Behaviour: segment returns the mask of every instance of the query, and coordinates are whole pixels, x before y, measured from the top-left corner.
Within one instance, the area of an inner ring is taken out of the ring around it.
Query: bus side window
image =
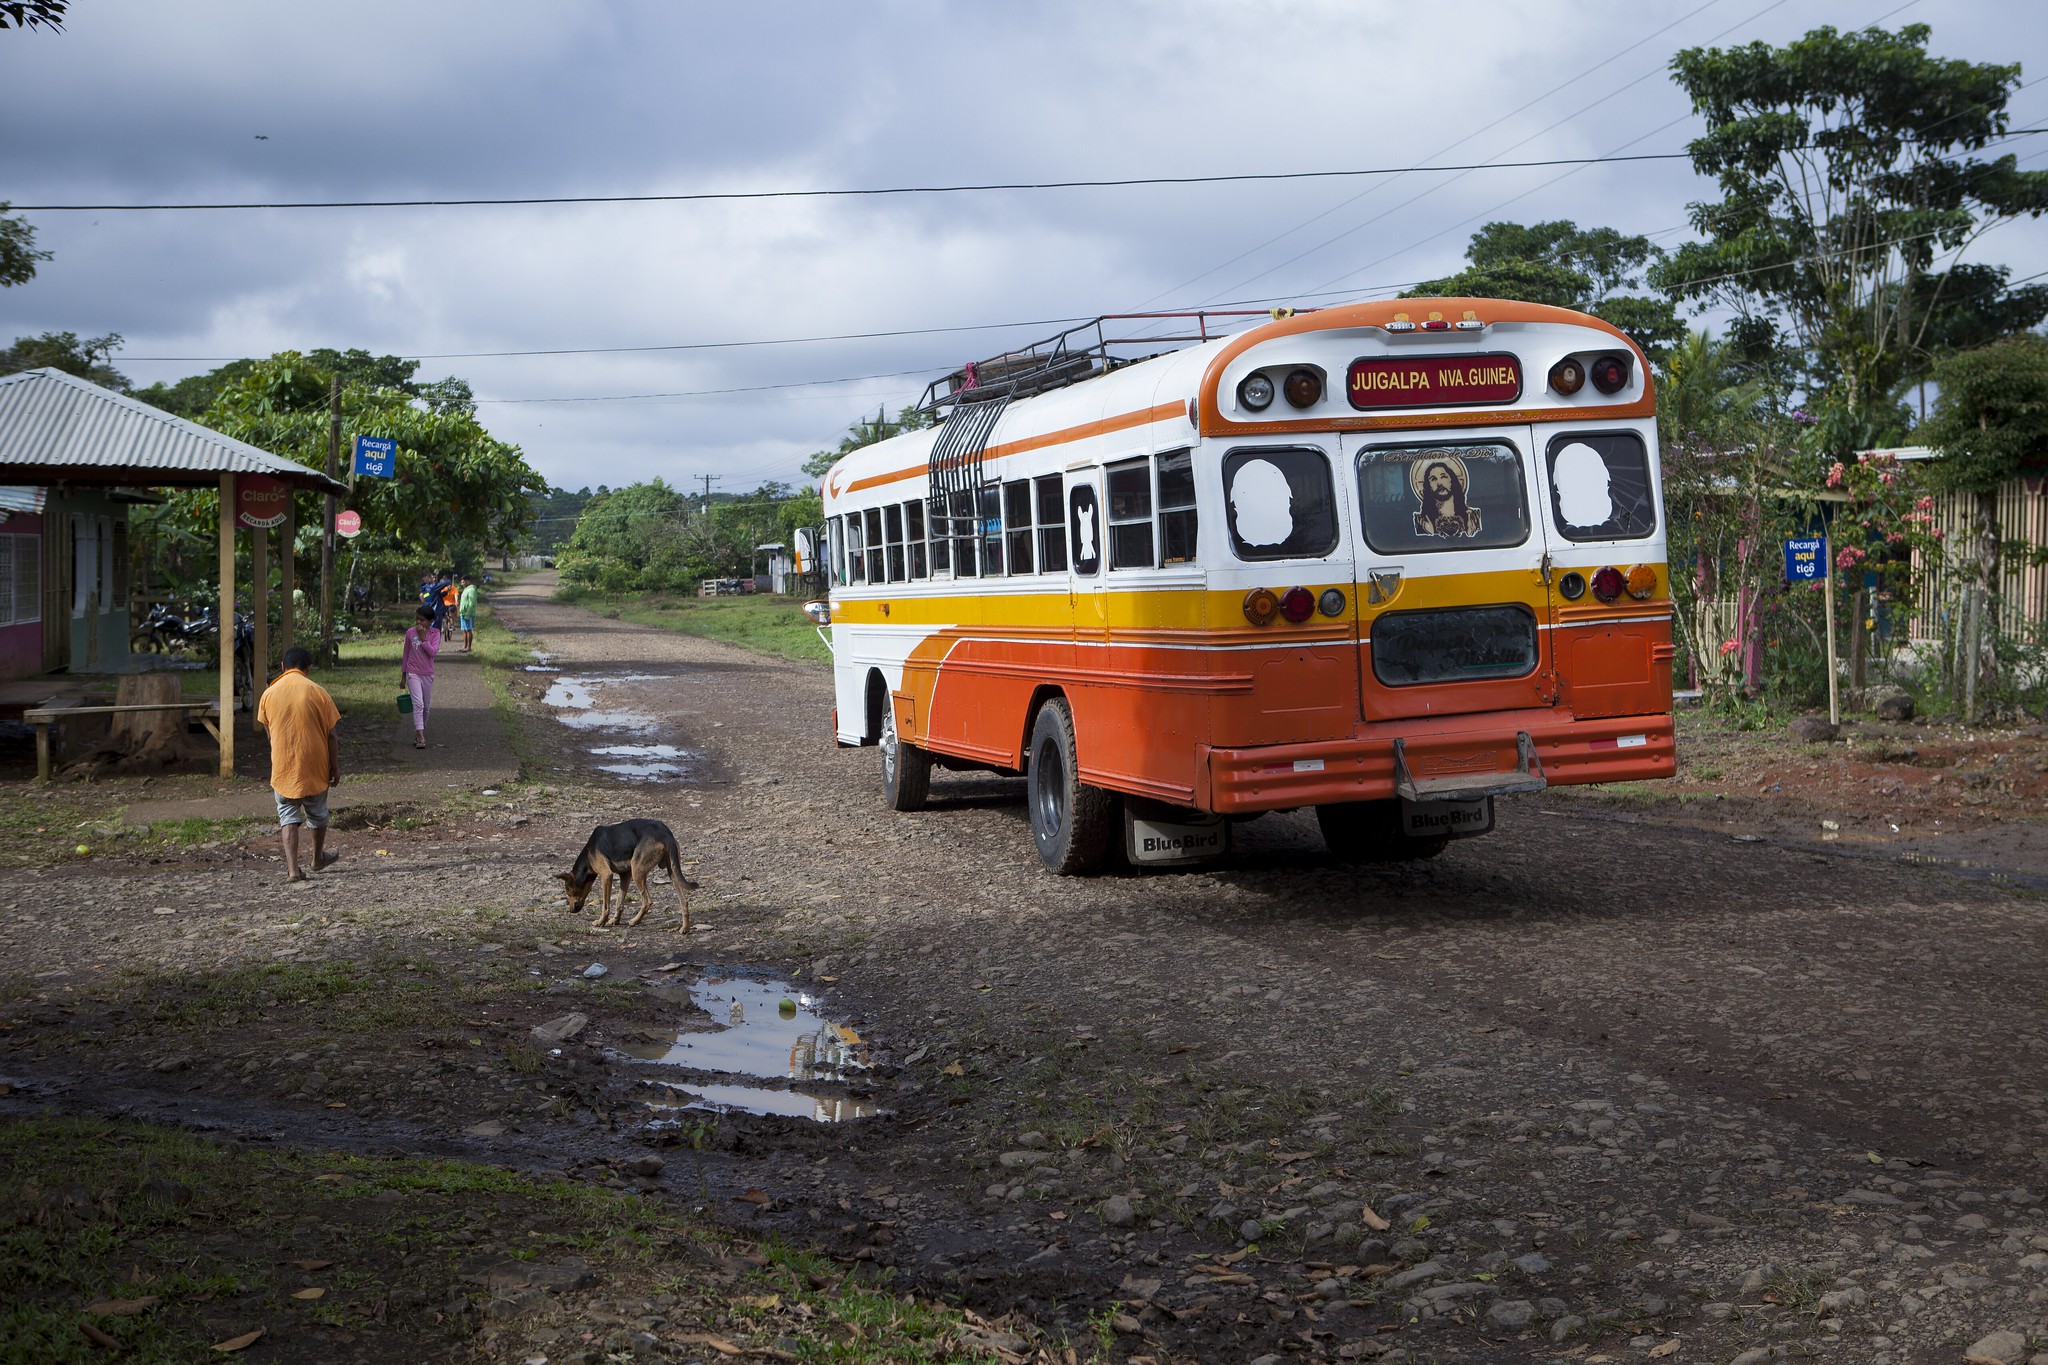
[[[1160,564],[1165,565],[1195,562],[1197,552],[1198,519],[1191,451],[1182,450],[1160,454],[1157,458],[1160,547]]]
[[[906,568],[904,539],[904,526],[901,505],[891,504],[884,509],[886,545],[887,579],[891,582],[904,581]]]
[[[843,585],[847,584],[845,544],[843,518],[835,515],[826,522],[828,552],[832,578],[836,584]]]
[[[953,545],[953,565],[956,578],[973,577],[977,572],[975,495],[966,491],[957,491],[949,495],[950,514]]]
[[[1040,573],[1065,572],[1067,565],[1067,544],[1063,513],[1062,478],[1057,475],[1038,478],[1035,482],[1038,559],[1038,569]]]
[[[991,484],[980,488],[979,505],[981,523],[983,576],[1001,576],[1004,572],[1001,495],[1000,486]]]
[[[862,520],[860,512],[849,513],[844,519],[845,527],[845,545],[847,568],[847,583],[860,585],[866,581],[863,549]]]
[[[927,535],[929,540],[930,568],[934,576],[950,573],[952,564],[951,545],[949,537],[949,519],[945,514],[943,506],[927,503],[925,510],[927,521]]]
[[[883,537],[881,512],[879,508],[869,508],[864,513],[864,543],[866,547],[866,581],[871,584],[885,582]]]
[[[1152,472],[1149,458],[1107,468],[1108,511],[1111,569],[1154,567]]]
[[[913,580],[922,580],[929,576],[924,524],[925,508],[923,501],[913,501],[903,503],[902,509],[906,527],[906,540],[909,558],[909,577]]]
[[[1069,496],[1070,516],[1070,546],[1074,573],[1091,577],[1098,573],[1101,563],[1099,507],[1095,488],[1086,483],[1073,488]]]
[[[1032,489],[1029,479],[1005,483],[1003,493],[1009,571],[1013,574],[1028,574],[1034,571],[1033,540],[1033,512]]]

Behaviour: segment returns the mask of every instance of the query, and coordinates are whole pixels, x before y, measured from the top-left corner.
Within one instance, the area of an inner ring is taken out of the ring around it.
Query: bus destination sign
[[[1510,403],[1521,396],[1522,380],[1519,358],[1511,353],[1426,357],[1362,358],[1352,361],[1347,382],[1348,399],[1355,410]]]

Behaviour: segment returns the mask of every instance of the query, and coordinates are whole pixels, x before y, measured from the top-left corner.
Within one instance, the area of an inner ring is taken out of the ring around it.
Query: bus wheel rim
[[[1058,744],[1048,741],[1041,746],[1034,769],[1037,774],[1037,806],[1042,830],[1047,838],[1056,838],[1064,824],[1065,771]]]
[[[892,713],[885,709],[879,743],[885,779],[892,778],[896,768],[898,739]]]

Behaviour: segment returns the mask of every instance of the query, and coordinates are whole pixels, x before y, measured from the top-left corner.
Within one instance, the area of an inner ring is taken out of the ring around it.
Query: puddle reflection
[[[679,780],[693,772],[697,754],[674,745],[652,743],[648,744],[616,744],[593,747],[590,752],[597,757],[616,760],[596,765],[601,771],[635,780],[652,781]]]
[[[643,1062],[704,1072],[803,1082],[852,1080],[870,1069],[869,1047],[854,1029],[828,1020],[815,1009],[812,998],[786,982],[707,976],[689,987],[692,1002],[720,1023],[711,1030],[679,1033],[672,1041],[623,1042],[619,1050]],[[665,1094],[648,1102],[651,1107],[731,1109],[749,1113],[791,1115],[828,1123],[882,1113],[870,1100],[727,1083],[702,1085],[666,1080],[652,1083]]]

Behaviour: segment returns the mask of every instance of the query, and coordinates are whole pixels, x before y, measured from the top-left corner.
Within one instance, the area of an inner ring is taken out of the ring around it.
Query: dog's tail
[[[671,833],[664,840],[667,868],[679,889],[697,890],[699,884],[687,876],[681,868],[679,845]]]

